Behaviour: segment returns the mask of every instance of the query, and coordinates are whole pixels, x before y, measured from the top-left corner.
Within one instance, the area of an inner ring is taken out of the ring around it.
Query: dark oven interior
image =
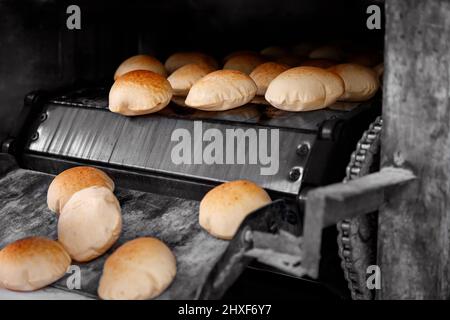
[[[163,194],[198,201],[204,193],[223,179],[213,177],[207,172],[204,176],[158,167],[160,171],[133,163],[102,162],[100,158],[79,156],[62,148],[56,151],[47,145],[56,141],[53,136],[40,144],[34,141],[33,134],[44,132],[38,117],[41,113],[50,115],[46,122],[48,131],[58,113],[55,104],[82,104],[77,119],[85,119],[76,125],[87,132],[93,124],[89,123],[89,114],[94,109],[107,107],[107,91],[112,84],[114,71],[123,60],[138,53],[151,54],[163,62],[172,53],[179,51],[200,51],[210,54],[220,61],[231,52],[239,50],[260,50],[269,46],[293,47],[302,43],[311,43],[315,45],[335,44],[354,52],[376,52],[382,62],[384,30],[369,30],[366,26],[367,15],[366,8],[373,3],[383,6],[383,1],[348,0],[342,1],[247,0],[214,1],[204,0],[164,1],[78,1],[28,0],[24,1],[0,0],[1,17],[0,22],[0,72],[4,80],[0,84],[0,140],[3,144],[3,150],[14,154],[21,167],[54,175],[75,164],[84,163],[100,166],[118,179],[120,187]],[[243,120],[217,115],[212,123],[223,125],[262,126],[277,127],[289,133],[302,135],[303,141],[314,136],[314,147],[309,157],[313,159],[329,159],[310,163],[300,186],[290,189],[282,184],[268,186],[272,198],[287,200],[299,222],[292,227],[294,233],[301,233],[301,190],[343,180],[345,167],[360,135],[381,111],[381,100],[379,95],[372,100],[347,113],[329,111],[303,116],[295,123],[295,117],[267,119],[267,113]],[[253,297],[329,299],[348,298],[349,294],[337,253],[335,227],[324,230],[320,282],[290,277],[256,264],[245,270],[236,282],[225,294],[225,298]],[[81,30],[68,30],[66,26],[66,7],[76,3],[81,9]],[[180,121],[203,119],[203,114],[184,112],[174,107],[159,116]],[[120,194],[122,203],[129,201],[130,194]],[[14,149],[9,150],[6,142],[14,140]],[[160,199],[158,205],[166,205],[168,200]],[[178,207],[189,206],[188,202],[180,202]],[[30,91],[44,90],[27,96]],[[247,111],[251,114],[254,110],[250,106]],[[136,201],[135,206],[143,205]]]

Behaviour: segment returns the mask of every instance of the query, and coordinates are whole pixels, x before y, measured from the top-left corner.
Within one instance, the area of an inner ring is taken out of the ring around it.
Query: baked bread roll
[[[309,58],[314,59],[326,59],[330,60],[341,61],[343,58],[343,53],[341,49],[335,46],[330,45],[326,45],[317,48],[313,50],[309,53]]]
[[[270,198],[266,191],[251,181],[242,180],[235,181],[224,183],[210,190],[201,201],[199,211],[199,222],[201,226],[212,235],[218,238],[229,240],[233,238],[243,220],[252,212],[271,202]]]
[[[344,82],[344,86],[345,90],[343,95],[337,100],[344,101],[364,101],[369,99],[375,95],[379,87],[379,82],[377,74],[373,69],[355,64],[340,64],[327,69],[336,74],[342,78]]]
[[[166,70],[170,73],[174,72],[174,71],[183,66],[189,64],[205,64],[214,70],[218,70],[218,64],[216,60],[210,56],[199,52],[181,52],[172,54],[166,61],[165,66]]]
[[[58,242],[42,237],[29,237],[14,242],[3,248],[0,252],[0,286],[10,290],[23,291],[30,291],[42,288],[56,281],[64,276],[71,262],[70,256]]]
[[[261,57],[257,55],[249,54],[244,54],[240,55],[237,55],[229,59],[228,60],[225,64],[223,68],[225,70],[236,70],[244,73],[248,75],[259,65],[265,62],[265,60]]]
[[[109,188],[94,186],[79,191],[71,197],[62,210],[59,219],[57,228],[59,241],[74,260],[81,262],[89,261],[101,255],[109,249],[115,242],[119,238],[122,226],[121,209],[118,201]]]
[[[105,187],[114,192],[114,183],[107,174],[97,168],[85,166],[78,166],[65,170],[54,178],[49,187],[47,194],[47,203],[50,210],[58,214],[59,214],[66,203],[73,194],[85,188],[93,186],[100,186]]]
[[[301,64],[301,66],[306,66],[322,68],[326,69],[332,66],[336,65],[336,61],[332,60],[324,59],[310,59],[303,61]]]
[[[173,94],[177,96],[187,96],[188,93],[193,84],[206,75],[214,71],[212,68],[207,65],[203,64],[189,64],[181,67],[174,71],[168,78],[168,80],[171,85],[173,90]]]
[[[208,111],[220,111],[232,109],[243,105],[252,100],[256,93],[257,89],[256,85],[252,79],[247,75],[239,71],[231,70],[219,70],[208,74],[193,85],[185,101],[186,105],[195,108]]]
[[[120,299],[121,300],[136,300],[151,299],[161,294],[172,282],[176,274],[176,260],[170,249],[162,242],[156,238],[144,237],[127,242],[116,250],[105,262],[102,276],[100,280],[98,291],[99,296],[103,299],[108,300]]]
[[[335,102],[344,92],[344,82],[340,77],[333,73],[323,69],[314,67],[296,67],[288,70],[282,73],[270,83],[265,95],[266,100],[272,105],[277,108],[288,111],[307,111],[325,108]]]
[[[120,64],[114,75],[114,80],[126,73],[131,71],[138,70],[145,70],[154,72],[162,76],[166,77],[167,75],[166,71],[163,65],[160,61],[153,57],[146,55],[137,55],[132,57],[131,57],[126,60]]]
[[[113,112],[128,116],[133,116],[154,113],[164,108],[170,102],[172,95],[172,89],[170,84],[165,78],[160,75],[150,71],[140,70],[136,70],[127,73],[116,80],[110,90],[109,95],[109,110]]]
[[[251,72],[250,76],[253,80],[257,86],[257,91],[256,95],[264,96],[268,86],[272,80],[276,78],[280,74],[290,68],[285,65],[280,64],[273,62],[268,62],[262,64],[258,66]]]

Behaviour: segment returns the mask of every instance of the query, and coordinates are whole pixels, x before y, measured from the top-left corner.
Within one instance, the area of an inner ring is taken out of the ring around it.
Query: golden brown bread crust
[[[165,63],[165,68],[170,74],[179,68],[185,65],[190,64],[205,64],[210,68],[214,70],[218,70],[218,64],[216,60],[212,57],[203,53],[197,52],[179,52],[173,54],[169,56]]]
[[[112,191],[114,191],[114,183],[107,174],[97,168],[85,166],[78,166],[65,170],[54,178],[49,187],[47,195],[47,202],[50,209],[58,215],[66,203],[74,193],[88,187],[95,186],[102,186],[106,187]]]
[[[113,254],[109,256],[104,265],[103,273],[99,283],[98,293],[101,298],[110,300],[117,299],[150,299],[159,295],[170,285],[174,278],[176,273],[176,262],[175,257],[169,248],[161,241],[155,238],[147,237],[132,240],[127,242],[118,248]]]
[[[172,95],[172,89],[168,80],[160,75],[150,71],[140,70],[136,70],[127,73],[117,79],[111,88],[109,95],[109,109],[113,112],[128,116],[133,116],[147,114],[156,112],[164,108],[170,102]]]
[[[175,96],[187,96],[190,89],[194,83],[209,73],[213,72],[214,70],[206,64],[189,64],[181,67],[174,71],[168,78],[173,90]]]
[[[250,76],[254,81],[257,86],[257,95],[264,96],[268,86],[272,80],[276,78],[279,74],[289,69],[288,66],[273,62],[268,62],[262,64],[258,66],[251,72]]]
[[[223,239],[232,239],[245,217],[255,210],[271,202],[270,198],[266,191],[251,181],[245,180],[238,180],[221,184],[208,192],[202,200],[200,204],[199,221],[200,225],[207,231],[214,236]]]
[[[267,61],[265,59],[257,55],[249,54],[243,54],[241,55],[237,55],[229,59],[225,64],[223,68],[225,70],[235,70],[240,71],[248,75],[252,72],[254,68]]]
[[[343,79],[345,86],[344,94],[337,100],[341,101],[353,101],[355,102],[368,100],[375,95],[379,87],[379,83],[378,76],[373,69],[360,65],[349,63],[336,65],[328,69],[330,71],[338,75]]]
[[[256,93],[257,89],[256,85],[252,79],[247,75],[239,71],[231,70],[219,70],[210,73],[196,82],[192,87],[185,101],[186,105],[195,108],[207,111],[220,111],[227,110],[238,107],[247,103],[252,100]]]
[[[146,55],[137,55],[132,57],[131,57],[122,62],[116,71],[114,75],[114,80],[115,80],[126,73],[136,70],[145,70],[154,72],[162,76],[167,76],[167,73],[162,63],[154,57]]]
[[[30,291],[39,289],[53,283],[64,275],[71,262],[71,258],[59,242],[42,237],[28,237],[14,242],[3,248],[0,252],[0,286],[11,290],[24,291]]]
[[[121,209],[118,201],[114,195],[108,188],[93,186],[76,192],[69,200],[62,210],[58,222],[58,239],[73,259],[80,262],[89,261],[101,255],[109,249],[120,236],[122,225]]]
[[[324,69],[315,67],[296,67],[288,70],[282,73],[271,82],[266,92],[265,98],[275,107],[287,111],[310,111],[324,108],[335,102],[344,92],[344,82],[340,77],[333,73]]]

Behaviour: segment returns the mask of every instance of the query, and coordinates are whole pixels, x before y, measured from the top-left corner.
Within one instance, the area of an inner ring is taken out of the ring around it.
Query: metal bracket
[[[332,184],[324,187],[314,189],[308,192],[306,203],[303,250],[303,266],[310,277],[317,278],[319,269],[322,229],[328,226],[333,225],[342,220],[375,211],[384,203],[384,198],[385,192],[391,188],[410,182],[416,179],[415,175],[409,170],[399,168],[387,167],[378,172],[353,180],[343,183]]]
[[[231,241],[223,255],[222,255],[197,291],[196,299],[219,299],[238,277],[251,261],[257,260],[295,275],[304,275],[303,269],[300,266],[302,256],[300,247],[301,243],[301,238],[295,236],[283,230],[286,226],[287,222],[283,221],[283,216],[286,217],[289,210],[287,205],[284,200],[277,200],[266,206],[257,210],[251,214],[244,220],[235,236]]]

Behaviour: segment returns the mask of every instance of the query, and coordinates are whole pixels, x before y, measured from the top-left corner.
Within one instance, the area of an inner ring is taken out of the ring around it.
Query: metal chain
[[[351,293],[352,299],[359,300],[369,300],[374,299],[374,292],[368,289],[366,283],[366,270],[368,266],[375,263],[376,259],[376,231],[377,213],[370,213],[370,214],[359,216],[355,218],[343,220],[337,224],[339,253],[342,261],[341,265]],[[356,149],[352,154],[350,161],[346,169],[346,175],[344,182],[364,176],[377,169],[373,166],[379,164],[380,142],[382,126],[382,120],[379,116],[369,127],[357,144]]]

